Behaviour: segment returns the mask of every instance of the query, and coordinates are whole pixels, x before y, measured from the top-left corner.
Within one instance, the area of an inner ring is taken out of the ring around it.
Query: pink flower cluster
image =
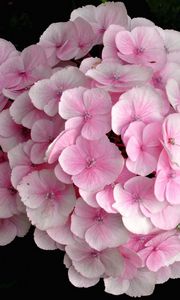
[[[0,221],[0,245],[7,245],[17,236],[25,236],[31,224],[35,226],[34,237],[36,244],[41,248],[47,250],[59,249],[65,251],[64,263],[68,269],[69,280],[77,287],[89,287],[95,285],[100,279],[104,280],[105,292],[117,295],[125,293],[130,296],[142,296],[152,294],[155,285],[180,276],[180,103],[180,33],[173,30],[164,30],[145,18],[129,18],[123,3],[108,2],[97,7],[90,5],[74,10],[69,21],[51,24],[42,35],[38,43],[30,46],[19,53],[10,42],[0,39]],[[97,45],[102,50],[99,57],[91,57],[91,49]]]

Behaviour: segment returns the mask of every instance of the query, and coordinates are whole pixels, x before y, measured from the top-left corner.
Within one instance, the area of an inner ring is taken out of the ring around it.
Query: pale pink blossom
[[[97,204],[107,212],[110,213],[117,213],[117,210],[111,206],[115,203],[114,194],[114,189],[117,183],[119,183],[122,185],[129,179],[135,175],[129,171],[126,167],[125,164],[120,174],[116,180],[111,184],[104,187],[104,189],[96,193],[95,197],[96,201]],[[81,194],[82,196],[82,193]]]
[[[85,76],[78,68],[74,67],[67,67],[56,72],[48,79],[43,79],[35,83],[31,88],[29,92],[30,97],[34,106],[38,109],[44,111],[47,115],[52,117],[56,115],[58,111],[58,105],[62,95],[63,91],[72,88],[80,86],[85,86],[88,84],[88,80]]]
[[[147,82],[151,77],[152,73],[151,69],[146,67],[134,65],[122,65],[118,63],[113,61],[111,62],[104,61],[100,64],[98,64],[96,68],[91,69],[87,71],[86,75],[95,80],[94,85],[98,87],[100,87],[108,91],[115,92],[123,92],[135,86],[140,86]]]
[[[125,93],[120,96],[119,100],[112,108],[112,130],[117,134],[122,134],[128,127],[132,122],[137,121],[141,121],[147,124],[158,121],[161,121],[163,117],[163,101],[159,94],[153,89],[147,86],[142,87],[134,88]]]
[[[117,25],[111,24],[107,29],[104,34],[103,39],[103,44],[104,46],[102,52],[102,57],[103,61],[109,61],[109,63],[115,61],[118,63],[123,63],[119,56],[118,55],[118,51],[115,40],[116,34],[121,31],[124,31],[125,29],[125,28],[119,25]]]
[[[154,73],[153,75],[150,83],[156,88],[161,90],[165,91],[166,85],[169,79],[174,79],[178,81],[179,80],[180,72],[179,68],[179,64],[171,62],[167,62],[161,69],[155,72]]]
[[[39,170],[41,169],[51,167],[46,164],[47,163],[39,164],[33,164],[30,157],[31,151],[33,144],[34,144],[32,140],[28,140],[27,142],[21,143],[14,147],[9,151],[8,152],[8,157],[10,166],[12,170],[11,173],[11,182],[14,188],[17,188],[17,186],[25,176],[35,170]]]
[[[72,179],[75,185],[84,190],[89,191],[95,191],[102,188],[106,185],[112,183],[118,177],[121,167],[123,163],[123,158],[116,147],[105,137],[104,137],[97,141],[90,141],[86,140],[82,137],[78,137],[75,145],[72,145],[63,150],[60,156],[59,161],[64,171],[68,174],[72,175]]]
[[[130,280],[124,279],[121,277],[112,278],[114,277],[105,278],[104,280],[105,286],[105,291],[108,293],[115,295],[119,295],[125,293],[129,296],[132,297],[136,297],[147,296],[152,294],[154,290],[156,281],[155,280],[156,278],[153,272],[151,272],[146,268],[142,268],[137,271],[137,272],[135,276]]]
[[[91,89],[86,89],[82,87],[71,89],[64,92],[61,98],[59,105],[59,113],[61,117],[67,120],[66,127],[71,128],[80,128],[81,134],[83,137],[89,140],[98,140],[111,130],[111,109],[112,105],[110,95],[106,92],[102,90],[97,88]]]
[[[23,50],[21,54],[17,56],[10,58],[3,63],[0,68],[0,72],[3,82],[3,94],[11,99],[15,99],[18,94],[27,89],[36,81],[43,78],[47,78],[51,75],[51,71],[47,64],[47,60],[45,54],[43,50],[40,46],[36,45],[31,45]]]
[[[177,235],[170,232],[166,232],[168,233],[162,233],[154,237],[145,244],[145,248],[139,251],[138,253],[143,260],[145,264],[149,270],[154,272],[158,271],[161,267],[166,266],[173,263],[174,262],[176,257],[180,250],[180,246],[179,239]]]
[[[84,57],[91,49],[94,45],[97,37],[91,26],[84,18],[78,17],[73,21],[77,32],[77,51],[75,57],[75,59],[78,59]]]
[[[155,182],[154,191],[156,196],[159,201],[167,201],[171,204],[176,204],[176,205],[180,204],[179,193],[180,195],[180,169],[173,169],[173,168],[169,160],[169,158],[165,150],[163,150],[160,155],[157,167],[157,173]]]
[[[102,43],[103,34],[109,26],[109,25],[114,24],[120,25],[124,27],[128,27],[128,18],[126,9],[123,3],[119,2],[118,3],[112,2],[109,2],[101,4],[100,5],[96,7],[92,5],[88,5],[81,8],[75,9],[71,14],[71,20],[75,20],[78,16],[84,19],[91,25],[94,32],[97,38],[96,40],[96,44],[98,43]]]
[[[31,129],[33,125],[37,120],[46,118],[46,114],[35,107],[34,106],[31,101],[30,97],[28,96],[28,92],[25,92],[16,97],[15,101],[11,104],[9,111],[11,116],[15,122],[15,123],[20,124],[25,127],[29,129]]]
[[[44,163],[45,161],[45,154],[48,147],[53,140],[57,137],[58,133],[62,130],[63,126],[63,122],[61,118],[57,115],[53,120],[41,119],[35,122],[31,130],[31,137],[33,142],[34,142],[31,149],[31,153],[30,155],[32,163],[39,164]]]
[[[130,179],[124,184],[124,188],[119,184],[116,185],[114,189],[114,194],[115,202],[112,206],[122,215],[122,220],[126,228],[133,233],[140,234],[147,234],[151,232],[154,228],[149,218],[151,213],[155,213],[161,210],[163,205],[159,202],[157,200],[154,195],[154,180],[146,177],[137,176]]]
[[[18,143],[26,141],[30,138],[30,130],[20,125],[15,123],[12,118],[10,114],[9,109],[6,109],[1,112],[0,113],[0,143],[3,150],[4,151],[6,152],[10,150],[15,146],[19,144]]]
[[[124,260],[124,270],[122,275],[121,276],[125,279],[132,279],[136,273],[138,268],[142,267],[142,261],[139,255],[134,251],[130,249],[125,246],[121,246],[120,245],[119,250]]]
[[[77,32],[76,28],[73,22],[69,21],[70,22],[60,22],[51,24],[43,33],[40,38],[40,40],[39,44],[44,50],[46,54],[47,59],[50,66],[54,66],[55,65],[61,60],[65,61],[74,58],[77,52],[77,40],[78,42]]]
[[[74,211],[71,218],[71,229],[74,234],[81,238],[85,239],[89,246],[99,251],[108,248],[110,244],[112,247],[116,247],[122,244],[127,241],[128,237],[128,233],[122,225],[121,216],[113,214],[109,214],[100,208],[94,208],[86,204],[80,197],[77,201]]]
[[[161,141],[162,137],[162,128],[161,123],[154,122],[146,125],[141,121],[137,121],[132,123],[131,123],[125,133],[124,137],[123,137],[126,142],[126,150],[128,157],[126,161],[126,165],[129,170],[134,173],[142,176],[146,176],[156,170],[158,158],[160,153],[162,149]]]
[[[111,248],[105,249],[101,251],[98,251],[92,248],[83,240],[79,239],[75,239],[74,243],[67,245],[65,249],[68,255],[72,259],[72,264],[78,273],[79,272],[82,276],[89,278],[99,278],[105,276],[117,276],[121,274],[124,266],[122,257],[119,252],[117,248]]]
[[[32,172],[23,178],[23,179],[17,188],[21,197],[22,202],[25,204],[28,217],[31,221],[38,229],[42,230],[46,230],[64,223],[74,207],[75,199],[75,195],[74,190],[72,186],[63,184],[57,180],[52,170],[45,170],[36,171]]]
[[[121,31],[117,33],[115,39],[116,45],[118,52],[118,56],[124,61],[131,64],[137,64],[151,67],[154,70],[158,70],[162,68],[166,61],[166,53],[163,40],[160,35],[158,31],[155,27],[147,26],[142,26],[138,27],[135,27],[131,32],[127,31]]]

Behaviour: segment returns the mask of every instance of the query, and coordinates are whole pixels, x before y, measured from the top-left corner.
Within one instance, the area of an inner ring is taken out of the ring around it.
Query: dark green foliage
[[[180,30],[180,0],[146,0],[146,1],[148,4],[151,12],[156,23],[157,24],[162,27],[164,28]]]

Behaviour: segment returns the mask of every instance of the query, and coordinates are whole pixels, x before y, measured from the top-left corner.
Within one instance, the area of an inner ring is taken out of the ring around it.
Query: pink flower
[[[151,67],[155,70],[159,70],[165,64],[166,60],[166,54],[163,41],[158,31],[155,27],[145,26],[141,26],[139,27],[135,27],[131,32],[127,31],[121,31],[117,33],[115,38],[116,46],[118,50],[118,55],[122,60],[131,64],[138,64]]]
[[[179,168],[180,164],[180,113],[176,113],[172,114],[169,114],[165,119],[162,126],[163,136],[163,143],[166,150],[173,164],[176,164]]]
[[[71,20],[74,20],[73,21],[78,17],[80,17],[86,20],[92,27],[95,34],[97,38],[95,43],[102,43],[102,38],[104,33],[109,26],[109,25],[114,24],[120,25],[124,27],[127,27],[128,23],[127,11],[123,3],[120,3],[109,2],[101,4],[100,5],[96,7],[91,5],[88,5],[84,7],[76,9],[71,13]]]
[[[59,105],[59,113],[61,117],[67,120],[66,124],[66,128],[80,128],[81,134],[83,137],[89,140],[97,140],[104,136],[108,132],[110,131],[111,127],[110,122],[111,124],[111,99],[108,93],[100,89],[86,89],[82,87],[66,90],[62,96]]]
[[[147,86],[142,86],[144,87],[134,88],[125,93],[121,95],[118,102],[113,106],[112,111],[112,130],[117,134],[122,134],[128,127],[133,121],[141,121],[146,124],[154,122],[161,121],[163,116],[163,102],[159,94],[153,89]]]
[[[122,220],[126,228],[133,233],[140,234],[148,234],[153,230],[153,226],[149,218],[151,213],[155,213],[161,210],[163,206],[160,202],[158,202],[154,195],[154,180],[146,177],[137,176],[130,179],[125,183],[124,188],[119,184],[115,185],[114,194],[115,202],[112,206],[122,215]]]
[[[75,26],[77,33],[77,50],[76,54],[75,59],[78,59],[84,57],[91,49],[94,45],[95,44],[96,36],[90,24],[84,19],[80,17],[77,17],[73,22]]]
[[[3,150],[4,151],[6,152],[10,150],[19,143],[28,140],[30,137],[30,131],[22,126],[15,123],[12,118],[10,114],[9,109],[4,109],[0,114],[0,143]]]
[[[28,140],[27,142],[21,143],[11,149],[8,153],[8,157],[11,169],[12,169],[11,174],[11,181],[14,188],[17,188],[17,186],[25,176],[35,170],[39,170],[41,169],[51,167],[46,164],[46,163],[38,165],[33,164],[30,158],[31,151],[32,147],[35,144],[31,141],[33,140]]]
[[[29,92],[30,97],[34,106],[38,109],[44,111],[47,115],[52,117],[56,115],[58,111],[58,106],[59,102],[61,99],[62,93],[67,89],[68,89],[80,86],[86,86],[88,81],[88,80],[82,72],[80,72],[78,68],[72,67],[67,67],[56,72],[48,79],[43,79],[34,84],[31,88]]]
[[[95,197],[96,201],[97,204],[107,212],[110,213],[117,213],[117,210],[111,206],[115,203],[114,194],[114,189],[117,183],[121,183],[122,186],[128,179],[129,179],[135,175],[129,171],[126,167],[125,164],[120,174],[116,180],[111,184],[104,187],[104,189],[96,193]],[[81,195],[84,200],[82,193],[81,191],[80,193]],[[87,203],[86,199],[85,200]]]
[[[58,181],[54,174],[52,170],[45,170],[36,171],[32,172],[23,178],[23,179],[17,188],[21,197],[22,202],[26,205],[27,214],[32,223],[40,230],[46,230],[64,223],[74,207],[75,200],[75,196],[73,187],[69,185],[65,185]]]
[[[83,276],[87,278],[99,278],[103,276],[117,276],[121,274],[123,269],[123,260],[117,248],[110,248],[100,251],[98,251],[88,246],[88,244],[83,240],[79,239],[75,239],[74,243],[67,245],[65,249],[68,255],[72,259],[72,264],[77,272],[78,272]]]
[[[0,219],[0,246],[3,246],[8,244],[14,240],[16,236],[20,237],[24,237],[28,231],[30,227],[30,223],[26,215],[24,214],[18,214],[20,215],[16,215],[10,218],[4,219]]]
[[[156,88],[165,91],[165,88],[167,83],[169,79],[174,79],[178,81],[179,80],[180,72],[179,68],[179,64],[175,63],[167,62],[161,69],[155,72],[154,73],[151,80],[151,84]]]
[[[163,150],[159,158],[157,169],[157,173],[155,183],[154,191],[156,196],[159,201],[163,201],[166,200],[171,204],[180,204],[179,193],[180,195],[180,169],[174,170],[176,169],[173,169],[169,160],[169,158],[165,150]]]
[[[105,287],[105,291],[108,293],[115,295],[119,295],[125,293],[129,296],[132,297],[138,297],[151,295],[153,293],[156,281],[154,280],[156,279],[154,273],[149,271],[146,268],[142,268],[137,271],[136,275],[132,279],[128,280],[127,279],[123,279],[123,277],[115,277],[117,278],[112,277],[106,278],[104,279]]]
[[[102,188],[106,185],[112,183],[117,178],[119,174],[123,163],[123,159],[120,153],[116,147],[109,142],[108,138],[104,137],[97,141],[90,141],[86,140],[82,137],[78,137],[75,145],[72,145],[63,150],[60,156],[59,161],[64,171],[68,174],[72,175],[72,179],[75,185],[84,190],[89,191],[95,191]]]
[[[59,61],[60,60],[67,60],[71,59],[76,56],[78,46],[77,45],[77,31],[75,26],[73,22],[69,21],[70,22],[64,22],[54,23],[49,26],[44,32],[41,36],[40,39],[39,45],[43,48],[46,54],[46,56],[50,66],[52,66],[56,65]]]
[[[115,41],[116,34],[121,31],[124,31],[125,29],[125,28],[119,25],[117,25],[111,24],[107,29],[104,34],[103,38],[103,42],[104,46],[102,52],[102,57],[103,61],[109,61],[110,63],[114,61],[117,61],[117,63],[119,62],[123,64],[123,63],[119,56],[118,55],[118,50]]]
[[[86,204],[82,199],[78,199],[73,213],[71,219],[71,229],[74,234],[81,238],[85,239],[89,246],[99,251],[100,251],[109,247],[116,247],[122,244],[127,241],[128,236],[127,231],[123,228],[120,215],[109,214],[100,208],[94,208]]]
[[[161,123],[151,123],[146,125],[140,121],[135,122],[131,123],[125,133],[124,138],[125,142],[127,139],[126,146],[126,150],[128,157],[126,161],[126,165],[129,170],[134,173],[142,176],[146,176],[156,170],[158,160],[160,152],[162,148],[160,141],[162,134],[162,128]]]
[[[46,114],[43,112],[37,109],[34,106],[31,101],[30,97],[28,96],[28,92],[25,92],[16,97],[15,101],[11,104],[9,111],[12,118],[17,124],[20,124],[25,127],[29,129],[31,129],[33,125],[37,120],[46,118]]]
[[[28,88],[36,81],[43,78],[47,78],[51,75],[51,71],[47,64],[47,60],[45,54],[43,50],[40,46],[36,45],[31,45],[23,50],[21,54],[17,56],[10,58],[3,63],[0,68],[0,73],[3,78],[4,85],[3,94],[11,99],[15,99],[17,95],[21,93],[23,90]]]
[[[134,65],[125,65],[117,64],[119,63],[113,61],[109,63],[109,62],[105,61],[100,64],[98,64],[96,68],[88,70],[86,74],[88,76],[95,80],[94,86],[105,88],[103,89],[113,92],[123,92],[135,86],[139,86],[144,84],[145,83],[150,79],[152,74],[151,69],[146,67]]]
[[[176,257],[180,250],[180,246],[179,239],[177,235],[170,232],[166,232],[168,233],[163,233],[156,236],[150,240],[145,244],[145,248],[139,251],[139,254],[142,258],[148,269],[154,272],[158,271],[160,268],[166,265],[167,266],[175,261]]]
[[[55,117],[53,121],[51,120],[41,119],[35,122],[31,130],[31,136],[32,140],[34,143],[32,146],[30,155],[32,163],[39,164],[44,163],[45,161],[45,153],[49,145],[57,136],[59,132],[62,129],[63,125],[62,119],[58,116],[56,117]]]
[[[124,265],[125,265],[123,274],[120,276],[125,279],[132,279],[136,274],[138,268],[142,267],[142,261],[140,257],[137,253],[130,249],[125,246],[121,246],[120,245],[119,250],[124,260]]]

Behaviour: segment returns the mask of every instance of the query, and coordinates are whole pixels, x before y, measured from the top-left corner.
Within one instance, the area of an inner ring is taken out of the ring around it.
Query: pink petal
[[[44,250],[53,250],[57,249],[57,245],[56,244],[48,235],[45,231],[42,231],[36,228],[34,232],[34,238],[36,245],[40,248]]]

